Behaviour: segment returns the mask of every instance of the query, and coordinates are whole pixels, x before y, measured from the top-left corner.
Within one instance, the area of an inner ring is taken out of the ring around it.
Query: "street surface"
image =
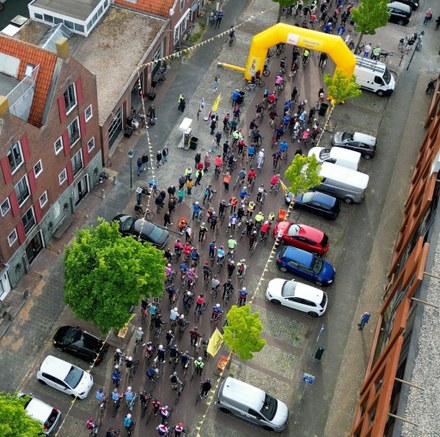
[[[345,129],[356,130],[378,136],[378,154],[372,161],[362,161],[360,170],[371,175],[366,200],[360,205],[343,205],[337,221],[328,222],[306,213],[293,212],[292,220],[319,228],[330,236],[330,249],[325,258],[337,268],[336,282],[328,288],[329,306],[326,314],[318,319],[267,302],[264,296],[267,281],[276,277],[293,277],[279,272],[273,259],[267,263],[273,240],[259,244],[252,258],[248,252],[246,236],[239,243],[236,259],[245,258],[249,266],[244,284],[251,293],[255,292],[252,309],[260,313],[267,345],[251,362],[241,362],[234,357],[229,374],[268,391],[288,404],[291,415],[286,435],[314,436],[339,435],[348,431],[365,360],[369,350],[367,328],[361,343],[356,328],[350,335],[360,313],[366,310],[373,312],[380,304],[381,287],[394,238],[395,226],[400,220],[399,212],[406,193],[411,166],[423,135],[421,121],[408,114],[424,114],[427,103],[423,87],[436,65],[430,57],[417,54],[409,72],[396,69],[400,77],[394,94],[389,100],[367,93],[337,109],[321,144],[328,145],[333,131]],[[243,88],[242,74],[235,71],[217,68],[216,61],[244,65],[252,35],[276,22],[276,9],[263,0],[226,2],[222,31],[226,30],[236,17],[235,24],[252,19],[237,29],[237,39],[230,48],[222,37],[197,49],[180,64],[175,60],[156,100],[158,123],[146,133],[137,133],[129,140],[123,139],[112,160],[112,169],[117,172],[117,184],[105,186],[105,200],[95,190],[84,202],[85,215],[79,218],[78,224],[93,223],[98,216],[110,219],[119,212],[133,213],[134,191],[128,190],[129,170],[127,151],[133,147],[137,156],[143,153],[149,140],[154,154],[165,142],[171,150],[170,162],[155,171],[161,190],[176,182],[187,166],[194,167],[194,151],[177,149],[181,134],[177,128],[183,118],[177,110],[177,96],[185,92],[188,104],[184,116],[193,118],[193,135],[199,138],[198,151],[204,155],[213,142],[206,122],[196,120],[195,114],[202,97],[206,102],[205,114],[218,93],[213,91],[213,77],[219,73],[222,98],[218,111],[220,124],[224,114],[231,109],[229,97],[234,88]],[[57,251],[72,237],[68,232],[61,244],[55,242],[38,257],[31,272],[32,296],[1,341],[2,371],[0,378],[0,389],[29,391],[62,411],[66,420],[58,436],[86,436],[85,420],[98,415],[98,405],[93,392],[102,385],[110,393],[113,347],[104,363],[92,370],[95,385],[88,399],[71,404],[67,396],[38,384],[35,377],[36,369],[47,354],[52,353],[87,369],[86,363],[54,350],[50,340],[57,327],[63,324],[78,324],[96,334],[96,328],[74,318],[62,302],[62,272]],[[176,393],[171,390],[169,380],[172,369],[167,361],[161,368],[161,382],[154,387],[144,376],[145,364],[138,350],[139,368],[131,384],[136,391],[142,388],[173,409],[170,425],[182,422],[191,429],[188,435],[215,436],[257,436],[269,433],[216,410],[213,397],[194,406],[199,379],[191,380],[192,370],[187,373],[182,397],[175,407]],[[300,97],[313,106],[322,83],[322,73],[317,69],[318,56],[314,55],[309,66],[287,86],[278,108],[289,97],[292,85],[299,87]],[[211,169],[202,179],[201,188],[195,188],[173,215],[171,242],[178,237],[176,224],[181,216],[190,217],[191,202],[202,199],[204,189],[213,175],[213,163]],[[271,134],[267,114],[260,129],[266,154],[266,163],[256,182],[267,186],[273,173],[271,163]],[[262,91],[246,93],[240,126],[246,134],[256,104],[262,101]],[[133,416],[138,422],[133,435],[154,435],[159,418],[152,418],[146,426],[137,404]],[[262,211],[266,214],[285,208],[283,195],[268,194]],[[396,45],[403,29],[390,24],[375,37]],[[104,425],[121,429],[126,407],[122,405],[115,419],[110,417],[111,407],[105,411]],[[209,321],[210,309],[218,300],[213,301],[197,326],[208,338],[215,325]],[[213,357],[205,367],[202,378],[210,377],[216,386],[221,382],[213,372],[219,357]],[[220,179],[213,182],[217,192],[213,205],[232,196],[232,188],[226,194]],[[433,29],[425,29],[427,35],[423,46],[427,54],[434,51]],[[187,332],[177,346],[197,358],[199,353],[191,348]],[[270,65],[272,75],[264,79],[267,87],[272,87],[279,60],[275,56]],[[326,423],[332,412],[344,425],[325,432]],[[220,228],[217,243],[225,246],[230,233],[225,222]],[[208,232],[207,242],[198,245],[202,262],[206,259],[209,242],[216,236]],[[345,404],[338,413],[330,410],[337,386],[338,405]],[[302,379],[304,371],[315,376],[315,384],[306,386]],[[322,360],[312,358],[319,344],[326,348]],[[199,280],[195,290],[202,291],[203,277],[199,266]],[[163,319],[168,322],[168,304],[164,298]],[[122,348],[130,354],[134,345],[132,340]],[[289,158],[299,145],[290,142]],[[132,328],[141,324],[138,310]],[[380,226],[384,219],[389,230],[384,234]],[[286,47],[287,64],[290,65],[291,49]],[[378,266],[380,274],[369,269],[370,264]],[[139,181],[151,178],[151,173],[141,175]],[[216,31],[208,29],[204,38],[214,35]],[[190,330],[194,325],[194,315],[190,313]],[[227,277],[225,268],[220,274],[223,282]],[[257,286],[263,274],[265,279],[257,290]],[[413,26],[419,26],[418,18],[416,14]],[[120,389],[125,389],[129,382],[125,380]],[[158,216],[155,222],[162,224],[162,218]],[[371,296],[363,301],[362,293]],[[234,286],[239,287],[234,273]],[[365,306],[358,307],[360,298]],[[182,287],[178,278],[175,285]]]

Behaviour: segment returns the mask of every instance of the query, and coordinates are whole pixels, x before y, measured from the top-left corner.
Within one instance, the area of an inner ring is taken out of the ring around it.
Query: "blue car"
[[[336,270],[331,264],[314,254],[298,248],[288,246],[283,248],[278,252],[277,261],[276,261],[280,271],[287,272],[295,274],[315,283],[317,286],[327,286],[333,283],[336,274]]]

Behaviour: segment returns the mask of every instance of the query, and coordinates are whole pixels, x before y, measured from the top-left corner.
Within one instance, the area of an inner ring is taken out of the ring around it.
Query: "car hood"
[[[91,388],[93,384],[93,378],[91,374],[85,371],[84,371],[83,375],[78,385],[75,389],[75,391],[79,394],[84,393],[87,395]]]
[[[61,326],[56,332],[53,338],[53,340],[57,342],[57,343],[61,343],[64,338],[66,334],[72,327],[70,326]]]
[[[357,132],[355,132],[353,137],[354,141],[357,141],[368,145],[374,147],[376,144],[376,138],[372,136],[365,134]]]
[[[83,336],[82,341],[78,342],[80,344],[85,348],[89,350],[94,351],[97,353],[99,352],[102,346],[102,341],[98,338],[86,332],[83,332]]]
[[[280,428],[282,428],[286,425],[287,419],[288,421],[289,411],[287,405],[283,402],[278,399],[277,400],[278,402],[276,414],[272,420],[272,423],[276,426]]]
[[[270,280],[267,286],[267,292],[268,294],[269,292],[272,297],[281,297],[281,291],[283,286],[286,281],[285,279],[280,278],[277,278]]]
[[[278,223],[275,228],[274,230],[274,234],[275,238],[276,236],[280,231],[284,234],[289,227],[290,227],[290,222],[288,221],[281,221],[283,222]]]
[[[323,260],[323,264],[321,272],[319,273],[319,277],[321,278],[323,282],[325,282],[329,284],[333,282],[334,278],[335,278],[336,272],[335,268],[329,263],[327,261]]]

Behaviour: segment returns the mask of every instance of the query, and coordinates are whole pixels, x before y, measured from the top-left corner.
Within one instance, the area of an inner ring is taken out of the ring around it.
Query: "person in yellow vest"
[[[250,201],[247,207],[247,216],[250,218],[252,218],[253,213],[255,209],[256,205],[254,201]]]

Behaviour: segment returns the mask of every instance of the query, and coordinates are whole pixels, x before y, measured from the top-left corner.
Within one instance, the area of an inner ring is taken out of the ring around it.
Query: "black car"
[[[160,249],[164,249],[168,242],[169,236],[169,232],[166,230],[145,219],[137,219],[131,216],[123,214],[119,214],[112,220],[118,222],[120,231],[123,236],[133,236],[138,239],[139,235],[142,242],[148,242]]]
[[[406,25],[409,23],[411,16],[411,7],[401,2],[395,1],[397,2],[392,2],[387,5],[390,16],[388,21],[400,25]]]
[[[344,131],[346,132],[336,132],[333,137],[331,141],[332,146],[335,146],[355,151],[361,153],[362,157],[367,160],[372,158],[376,154],[376,149],[377,139],[373,136],[357,132],[353,132],[355,133]]]
[[[82,330],[78,327],[67,326],[63,326],[58,329],[53,338],[54,346],[59,350],[70,354],[91,363],[96,359],[96,366],[100,363],[106,355],[109,345],[97,337]]]
[[[316,191],[307,191],[306,193],[297,195],[295,199],[294,209],[300,209],[322,217],[328,220],[333,220],[337,218],[340,210],[340,202],[332,196]],[[288,193],[285,197],[286,204],[290,204],[293,196],[292,193]]]
[[[416,10],[419,6],[420,2],[419,0],[398,0],[399,3],[402,3],[407,5],[411,7],[413,9],[411,10]]]

